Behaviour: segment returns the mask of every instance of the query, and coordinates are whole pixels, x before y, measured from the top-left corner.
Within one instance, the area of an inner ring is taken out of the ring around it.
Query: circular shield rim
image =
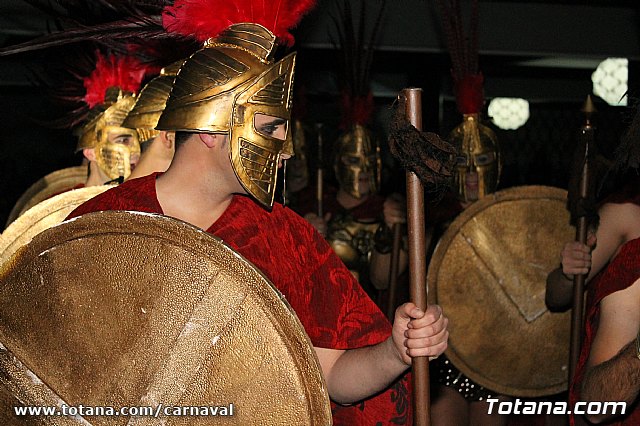
[[[45,229],[34,233],[33,230],[41,222],[45,220],[50,216],[65,210],[68,210],[64,216],[55,224],[62,222],[73,209],[93,197],[115,186],[116,185],[103,185],[99,186],[92,186],[68,191],[57,195],[53,197],[40,202],[29,209],[13,221],[9,225],[0,236],[0,265],[9,259],[14,252],[27,243],[36,235]],[[16,244],[21,240],[27,240],[19,245]]]
[[[438,242],[428,266],[427,281],[426,285],[429,303],[438,303],[437,278],[441,264],[448,253],[448,249],[464,225],[482,211],[498,203],[525,199],[555,199],[565,203],[567,198],[567,191],[561,188],[539,185],[528,185],[509,188],[490,194],[472,204],[460,213],[449,226]],[[454,347],[450,342],[445,354],[453,365],[471,380],[484,387],[501,394],[519,397],[539,397],[557,394],[568,389],[568,377],[560,384],[547,386],[546,388],[525,389],[508,386],[492,381],[470,368],[464,360],[457,355]],[[567,211],[567,227],[569,225]],[[553,315],[568,315],[567,313]],[[567,317],[567,327],[570,322]],[[570,340],[567,339],[567,347]]]
[[[100,211],[80,216],[66,221],[37,235],[8,261],[0,266],[0,283],[4,282],[6,278],[22,259],[34,259],[51,248],[64,243],[101,235],[134,234],[138,237],[146,235],[180,245],[189,242],[188,251],[206,257],[215,253],[223,259],[218,263],[237,269],[242,265],[242,280],[258,283],[249,285],[248,290],[261,297],[263,306],[271,318],[277,320],[273,327],[288,332],[281,335],[293,361],[297,366],[301,383],[307,395],[310,417],[309,424],[332,424],[332,416],[328,390],[317,355],[310,339],[295,312],[282,294],[259,269],[219,238],[189,224],[163,215],[129,211]],[[1,347],[5,347],[4,342],[0,342]]]
[[[54,171],[44,176],[34,183],[19,197],[11,211],[5,224],[5,229],[14,221],[32,207],[42,201],[59,192],[67,190],[78,184],[86,182],[87,176],[87,166],[81,165],[62,169]]]

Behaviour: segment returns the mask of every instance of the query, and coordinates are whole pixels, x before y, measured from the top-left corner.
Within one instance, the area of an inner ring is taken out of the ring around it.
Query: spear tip
[[[592,116],[592,115],[596,113],[597,111],[593,102],[591,95],[587,95],[587,97],[583,106],[581,110],[585,115],[588,121]]]

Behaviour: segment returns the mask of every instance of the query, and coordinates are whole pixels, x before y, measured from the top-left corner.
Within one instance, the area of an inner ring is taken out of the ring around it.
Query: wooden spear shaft
[[[406,170],[407,202],[408,250],[410,274],[410,298],[422,311],[426,310],[427,305],[426,282],[426,257],[424,207],[424,189],[418,177],[413,172]],[[430,426],[430,420],[429,357],[417,357],[412,359],[413,385],[414,426]],[[422,130],[422,114],[421,101],[422,89],[416,88],[403,89],[402,94],[406,99],[406,106],[405,113],[408,120],[417,130]]]
[[[571,317],[571,330],[570,349],[569,372],[569,384],[574,376],[581,349],[581,343],[583,331],[584,288],[585,284],[586,274],[574,275],[573,284],[573,305]],[[585,142],[584,161],[580,183],[580,198],[584,200],[588,197],[589,171],[588,163],[589,153],[589,146],[591,141],[593,129],[588,122],[583,129],[583,137]],[[586,245],[588,224],[587,217],[582,216],[577,219],[576,236],[576,240]]]
[[[321,122],[316,124],[317,134],[317,159],[318,163],[317,170],[316,182],[317,188],[316,194],[317,208],[317,214],[319,218],[323,218],[324,213],[323,210],[323,149],[322,130],[322,126]]]

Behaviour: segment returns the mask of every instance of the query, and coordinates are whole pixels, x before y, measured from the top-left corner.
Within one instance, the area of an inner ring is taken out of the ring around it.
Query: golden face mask
[[[100,140],[94,149],[96,156],[96,161],[101,169],[111,180],[121,178],[126,178],[131,174],[132,168],[131,166],[136,164],[140,156],[140,146],[138,142],[137,135],[134,130],[122,127],[106,126],[102,132]]]
[[[345,191],[356,198],[361,198],[369,194],[376,193],[380,185],[380,177],[381,163],[379,149],[372,140],[370,132],[364,127],[360,125],[355,125],[349,132],[340,137],[337,143],[337,149],[334,164],[334,170],[341,189]],[[368,191],[362,191],[360,180],[365,180],[368,187]]]
[[[136,98],[131,95],[125,94],[116,88],[109,88],[104,104],[96,107],[91,111],[91,115],[87,123],[82,127],[78,146],[78,150],[89,148],[94,149],[96,156],[96,161],[105,174],[111,179],[116,179],[120,177],[127,178],[131,172],[131,163],[135,163],[139,157],[140,149],[137,134],[133,129],[121,127],[126,116],[133,106]]]
[[[274,64],[272,57],[275,46],[275,36],[270,31],[258,24],[245,23],[232,25],[217,37],[208,41],[205,47],[186,60],[176,78],[165,109],[156,128],[160,130],[168,130],[225,134],[229,136],[231,162],[237,178],[246,191],[268,208],[273,205],[279,157],[284,154],[293,155],[293,145],[289,123],[291,110],[292,86],[296,54],[291,54]],[[265,117],[272,119],[272,125],[255,124]],[[282,135],[274,130],[283,126],[285,130]]]
[[[501,169],[501,162],[496,137],[493,131],[479,122],[477,114],[467,114],[460,125],[453,130],[449,137],[449,141],[458,148],[459,153],[456,159],[456,169],[455,180],[460,198],[465,202],[478,200],[491,193],[495,192],[498,186]]]

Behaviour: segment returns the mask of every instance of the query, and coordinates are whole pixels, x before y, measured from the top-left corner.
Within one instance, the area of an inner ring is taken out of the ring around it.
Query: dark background
[[[485,77],[485,93],[487,101],[496,96],[523,97],[530,102],[531,116],[526,125],[514,131],[495,130],[500,142],[504,163],[501,188],[532,183],[567,188],[568,165],[576,145],[578,130],[584,119],[580,110],[587,95],[591,93],[591,75],[600,61],[608,57],[625,57],[630,59],[630,94],[637,95],[639,46],[637,2],[616,0],[586,1],[486,1],[480,1],[479,23],[480,69]],[[405,87],[423,88],[423,128],[446,136],[461,120],[452,96],[449,57],[441,39],[439,20],[434,1],[418,0],[388,2],[372,66],[372,89],[375,97],[376,113],[372,126],[386,150],[386,130],[396,94]],[[15,201],[35,181],[50,172],[81,163],[81,156],[74,153],[76,140],[69,130],[51,130],[41,122],[63,113],[44,90],[31,85],[33,67],[56,72],[56,54],[43,54],[0,58],[0,225],[4,223]],[[304,87],[306,110],[304,120],[310,127],[319,122],[324,124],[324,138],[328,146],[337,137],[340,112],[338,104],[340,55],[334,46],[335,25],[331,18],[336,11],[336,0],[319,0],[317,8],[305,18],[295,32],[297,56],[296,88]],[[0,46],[8,46],[46,33],[52,23],[21,0],[2,0],[0,7]],[[596,99],[597,114],[595,120],[599,148],[609,158],[633,112],[623,107],[611,107]],[[401,181],[402,171],[394,168],[392,160],[386,159],[389,166],[385,190]],[[373,12],[380,1],[370,0],[366,3]],[[350,1],[357,11],[360,1]],[[313,143],[315,136],[311,131],[308,136]]]

